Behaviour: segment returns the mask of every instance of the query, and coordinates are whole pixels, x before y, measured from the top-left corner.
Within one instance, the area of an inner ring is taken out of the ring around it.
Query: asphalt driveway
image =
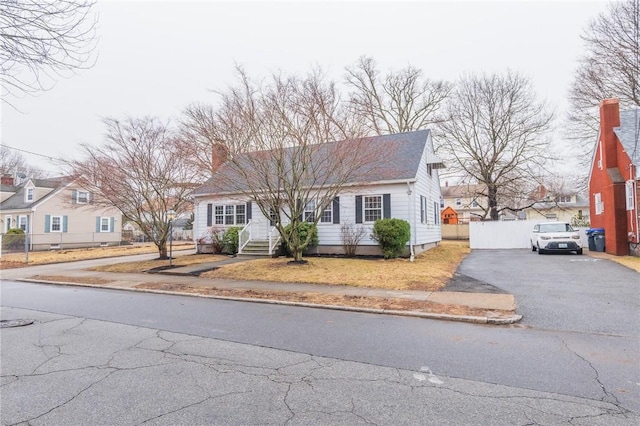
[[[517,313],[524,315],[521,324],[536,328],[619,335],[624,336],[638,336],[640,327],[640,274],[612,261],[594,258],[587,255],[563,254],[540,255],[529,250],[474,250],[459,266],[457,273],[496,287],[515,296],[517,303]]]

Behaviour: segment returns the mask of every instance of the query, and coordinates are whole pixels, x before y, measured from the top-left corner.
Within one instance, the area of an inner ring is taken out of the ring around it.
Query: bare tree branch
[[[362,56],[355,67],[347,68],[346,81],[352,90],[350,94],[350,112],[361,119],[369,131],[377,135],[406,132],[423,129],[443,119],[438,114],[440,107],[451,91],[451,84],[441,81],[431,81],[422,77],[422,70],[409,66],[396,72],[391,72],[381,78],[375,59]]]
[[[85,158],[81,160],[69,161],[68,165],[74,175],[78,177],[78,184],[95,195],[94,202],[97,206],[116,206],[127,220],[136,224],[141,230],[157,247],[161,258],[167,258],[166,244],[169,228],[168,211],[173,210],[178,215],[187,211],[190,203],[189,195],[193,187],[194,172],[189,163],[189,158],[182,157],[177,147],[177,140],[171,133],[167,125],[153,118],[146,117],[141,119],[128,118],[121,122],[112,118],[104,119],[107,130],[105,140],[102,146],[82,145],[82,153]]]
[[[49,89],[53,86],[57,77],[63,77],[78,69],[89,67],[94,64],[84,65],[90,60],[97,41],[95,32],[96,18],[92,16],[92,8],[95,3],[91,0],[0,0],[0,81],[4,101],[8,103],[7,96],[18,97]]]
[[[588,153],[595,147],[594,142],[597,136],[599,123],[598,105],[603,99],[618,98],[622,108],[640,107],[640,0],[627,0],[622,2],[611,3],[607,13],[602,14],[590,22],[582,36],[585,48],[585,52],[579,61],[579,65],[569,95],[571,107],[568,118],[569,122],[567,137],[573,140],[575,151],[581,154],[583,170],[588,170],[591,157]]]
[[[445,122],[440,125],[441,137],[439,151],[454,172],[462,173],[465,183],[480,183],[474,196],[487,198],[485,216],[497,221],[499,212],[504,209],[518,210],[538,181],[546,164],[551,158],[549,152],[549,140],[545,136],[551,125],[553,114],[548,112],[544,103],[536,101],[533,89],[529,80],[515,73],[509,72],[504,75],[473,75],[462,78],[447,105]]]

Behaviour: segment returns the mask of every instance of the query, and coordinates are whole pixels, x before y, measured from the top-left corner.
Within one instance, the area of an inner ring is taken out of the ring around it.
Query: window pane
[[[320,222],[321,221],[323,223],[331,223],[333,222],[332,217],[332,205],[331,205],[323,211]]]
[[[224,224],[224,206],[220,205],[216,205],[214,209],[215,213],[215,224],[220,225]]]
[[[382,218],[382,196],[365,196],[364,199],[364,222],[373,222]]]
[[[60,231],[61,229],[61,217],[57,216],[53,216],[52,218],[51,216],[51,231]]]
[[[108,217],[104,217],[102,218],[101,219],[101,231],[104,232],[109,232],[109,219]]]

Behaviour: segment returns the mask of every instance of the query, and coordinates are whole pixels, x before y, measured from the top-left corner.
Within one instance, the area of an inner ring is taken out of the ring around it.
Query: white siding
[[[367,232],[360,244],[366,246],[377,246],[377,242],[373,241],[370,235],[373,227],[373,223],[356,224],[356,196],[379,195],[390,194],[391,217],[405,220],[410,223],[412,235],[410,244],[417,246],[417,251],[428,248],[441,240],[440,211],[440,184],[437,170],[433,170],[431,176],[427,172],[426,151],[433,149],[430,137],[421,158],[416,182],[352,187],[345,187],[339,195],[340,213],[340,224],[318,223],[318,234],[320,246],[342,246],[341,225],[348,223],[365,228]],[[234,204],[245,202],[246,198],[238,197],[199,197],[196,205],[194,223],[194,239],[202,236],[207,230],[207,204]],[[426,223],[421,223],[420,198],[422,194],[427,200]],[[263,216],[256,204],[252,202],[252,218],[254,222]]]

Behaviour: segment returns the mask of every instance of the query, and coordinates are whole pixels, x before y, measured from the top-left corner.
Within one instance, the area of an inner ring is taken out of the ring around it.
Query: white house
[[[323,213],[318,224],[319,245],[313,251],[322,254],[339,254],[344,253],[342,231],[344,224],[356,229],[364,229],[365,233],[358,247],[357,255],[377,255],[381,253],[377,243],[370,236],[375,219],[396,218],[407,220],[411,227],[411,237],[406,249],[406,255],[413,255],[435,246],[441,241],[439,169],[445,167],[435,155],[430,130],[421,130],[412,132],[366,138],[361,146],[385,154],[378,156],[372,169],[387,171],[382,174],[361,176],[343,185],[338,195]],[[231,173],[224,163],[208,182],[194,191],[194,239],[205,235],[210,228],[225,228],[231,226],[242,226],[245,230],[244,235],[251,235],[250,240],[277,240],[277,232],[270,222],[246,193],[229,191],[219,186],[220,174]],[[245,241],[241,240],[241,253]]]

